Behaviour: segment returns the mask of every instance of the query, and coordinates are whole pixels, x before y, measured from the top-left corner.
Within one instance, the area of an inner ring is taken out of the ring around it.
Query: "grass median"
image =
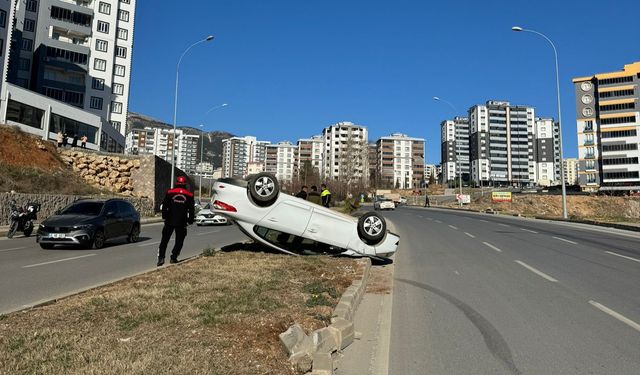
[[[264,253],[235,251],[213,253],[190,262],[135,277],[74,296],[40,308],[0,316],[0,373],[23,374],[295,374],[278,339],[278,335],[295,322],[301,324],[308,332],[329,325],[331,312],[339,297],[359,272],[357,263],[350,258],[298,257]]]

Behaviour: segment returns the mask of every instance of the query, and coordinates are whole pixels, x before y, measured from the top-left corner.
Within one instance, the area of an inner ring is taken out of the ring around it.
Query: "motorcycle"
[[[16,232],[21,231],[24,233],[25,237],[29,237],[33,231],[34,227],[33,221],[37,220],[37,213],[40,209],[40,204],[36,203],[29,203],[24,207],[17,207],[15,200],[11,204],[11,213],[9,218],[10,226],[7,236],[8,238],[12,238]]]

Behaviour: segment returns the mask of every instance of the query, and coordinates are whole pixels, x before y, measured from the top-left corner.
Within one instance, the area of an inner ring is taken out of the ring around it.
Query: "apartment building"
[[[405,134],[395,133],[388,136],[382,137],[376,142],[378,156],[377,161],[378,169],[382,186],[404,189],[410,189],[420,187],[424,180],[424,147],[425,141],[421,138],[412,138]]]
[[[462,173],[463,180],[467,180],[470,173],[469,152],[469,118],[456,116],[453,120],[446,120],[441,123],[441,162],[443,174],[442,173],[443,182],[453,181],[457,181],[460,173]]]
[[[564,164],[564,168],[565,180],[566,184],[571,185],[579,185],[578,173],[579,175],[579,162],[577,158],[565,158],[563,162]]]
[[[198,154],[201,136],[197,135],[183,134],[178,139],[177,145],[176,166],[186,173],[192,175],[196,174],[196,167],[198,163]]]
[[[323,179],[337,180],[348,184],[359,183],[368,184],[368,133],[366,128],[350,122],[340,122],[324,128],[322,135],[324,142],[324,148]]]
[[[368,166],[369,170],[368,172],[369,186],[376,187],[381,186],[380,181],[380,177],[378,172],[379,168],[378,163],[378,149],[376,143],[368,143]]]
[[[258,141],[254,136],[247,136],[243,137],[234,137],[222,140],[223,147],[222,160],[222,177],[243,177],[248,175],[248,163],[254,162],[261,163],[266,163],[266,147],[270,142]]]
[[[492,100],[483,105],[475,105],[469,109],[469,150],[472,182],[477,185],[499,185],[532,186],[537,185],[537,164],[535,154],[535,112],[534,107],[513,105],[506,101],[498,101]]]
[[[207,178],[209,179],[213,178],[214,168],[212,163],[208,162],[202,162],[196,164],[196,172],[195,174],[200,176],[200,174],[203,178]]]
[[[274,174],[279,181],[284,182],[291,182],[297,176],[296,161],[296,157],[298,150],[298,145],[292,145],[289,141],[285,141],[275,144],[266,145],[266,154],[265,171]]]
[[[171,163],[172,147],[176,161],[176,166],[188,174],[197,174],[198,154],[201,136],[186,134],[180,129],[176,129],[176,141],[174,137],[173,129],[156,127],[146,127],[142,129],[136,128],[132,129],[127,135],[126,140],[125,152],[129,154],[150,154],[155,155]]]
[[[425,177],[425,181],[428,183],[433,179],[433,181],[437,183],[439,180],[439,175],[437,166],[433,164],[425,164],[425,169],[424,173]]]
[[[533,150],[536,163],[536,184],[539,186],[546,186],[557,185],[561,183],[560,164],[560,141],[559,124],[550,118],[535,118],[534,132],[535,146]]]
[[[55,139],[55,135],[59,130],[69,134],[88,135],[88,148],[117,152],[123,152],[129,93],[133,36],[136,0],[19,0],[0,1],[0,47],[2,67],[2,120],[21,126],[24,130],[40,136],[44,139]]]
[[[305,165],[309,166],[314,169],[316,174],[320,176],[323,170],[324,141],[322,135],[317,135],[310,138],[304,139],[299,139],[297,142],[297,156],[296,167],[299,173],[303,173],[307,167]]]
[[[640,62],[625,65],[622,71],[603,73],[572,79],[575,87],[577,119],[579,183],[584,190],[640,190],[640,151],[638,147],[640,140],[640,91]]]

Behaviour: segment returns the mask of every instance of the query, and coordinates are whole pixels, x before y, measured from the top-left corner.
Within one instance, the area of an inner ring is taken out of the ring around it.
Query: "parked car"
[[[196,215],[195,222],[197,226],[208,225],[224,225],[231,224],[229,220],[224,216],[218,214],[211,211],[211,204],[209,203],[199,210]]]
[[[130,203],[121,199],[110,199],[106,200],[88,199],[76,201],[42,222],[38,228],[36,240],[43,249],[50,249],[57,245],[72,245],[86,247],[94,247],[98,249],[103,248],[108,240],[126,238],[128,242],[137,242],[140,234],[140,215]]]
[[[358,219],[287,194],[279,194],[279,185],[277,179],[271,174],[263,172],[243,180],[226,178],[216,181],[213,186],[214,192],[212,210],[231,218],[246,235],[255,240],[282,252],[292,254],[334,254],[385,258],[394,254],[399,243],[399,236],[388,231],[383,217],[374,212],[365,213]]]
[[[374,210],[394,210],[396,207],[395,203],[390,199],[386,198],[378,198],[374,203]]]

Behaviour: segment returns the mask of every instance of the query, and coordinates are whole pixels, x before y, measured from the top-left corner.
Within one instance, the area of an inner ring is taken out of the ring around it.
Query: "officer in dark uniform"
[[[170,259],[170,263],[178,263],[178,257],[182,248],[184,240],[187,234],[187,225],[193,224],[195,211],[194,206],[194,197],[192,193],[186,189],[186,178],[182,176],[177,177],[175,188],[168,190],[163,201],[161,208],[164,221],[164,226],[162,232],[162,238],[159,246],[157,266],[162,266],[164,263],[167,245],[174,231],[176,232],[175,242]]]

